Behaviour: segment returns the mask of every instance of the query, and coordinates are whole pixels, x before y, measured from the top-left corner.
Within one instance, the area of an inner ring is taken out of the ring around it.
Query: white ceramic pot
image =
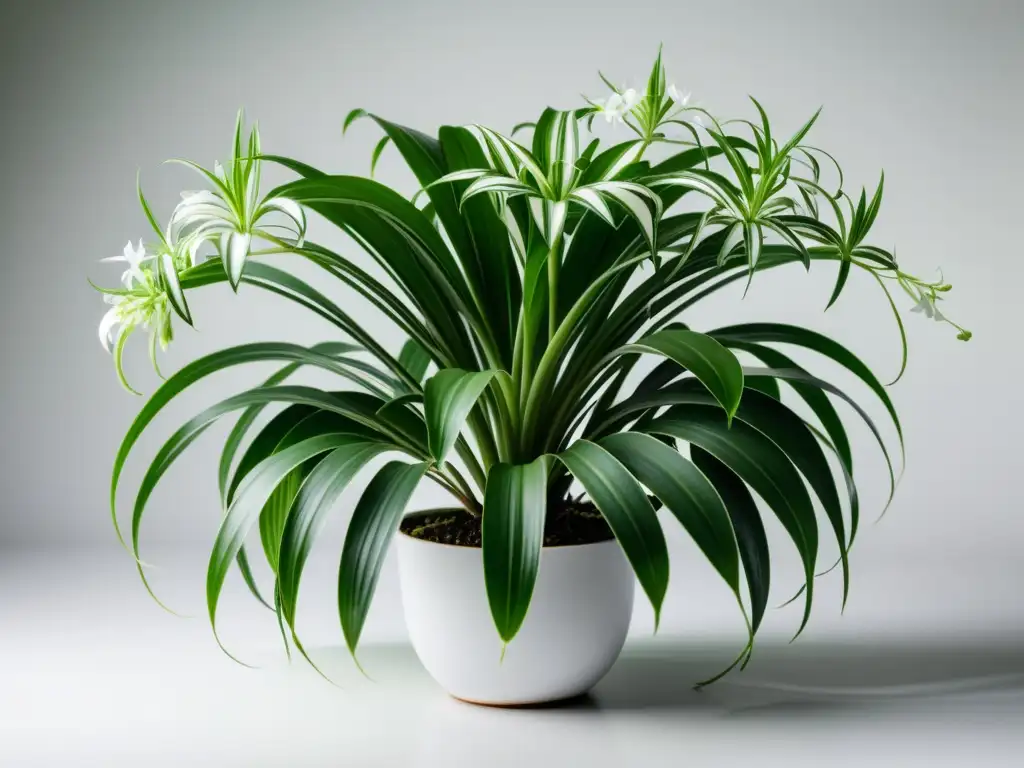
[[[634,574],[615,540],[585,545],[544,548],[532,601],[523,625],[502,656],[502,643],[491,619],[483,577],[482,551],[478,548],[432,543],[400,533],[397,537],[401,591],[406,622],[413,647],[428,673],[453,696],[470,702],[493,705],[521,705],[555,701],[588,692],[609,670],[622,650],[631,618],[634,594]]]

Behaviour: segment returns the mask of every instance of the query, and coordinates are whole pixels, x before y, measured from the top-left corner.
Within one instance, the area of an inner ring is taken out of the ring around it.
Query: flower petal
[[[117,306],[111,306],[103,316],[100,322],[98,332],[99,338],[105,350],[111,354],[113,347],[113,334],[114,330],[120,321],[120,318]]]

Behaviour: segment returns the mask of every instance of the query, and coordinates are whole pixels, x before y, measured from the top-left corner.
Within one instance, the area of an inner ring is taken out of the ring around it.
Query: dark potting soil
[[[408,535],[431,542],[458,546],[481,547],[481,517],[474,516],[463,510],[450,509],[416,515],[402,521],[400,530]],[[614,535],[605,520],[590,502],[568,504],[547,517],[543,545],[547,547],[590,544],[613,539]]]

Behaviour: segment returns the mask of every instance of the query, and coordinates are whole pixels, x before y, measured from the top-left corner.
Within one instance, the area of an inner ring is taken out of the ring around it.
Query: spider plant
[[[484,575],[496,632],[508,644],[523,624],[537,577],[545,518],[563,508],[575,486],[607,519],[658,619],[669,578],[669,556],[655,507],[663,507],[685,529],[735,596],[747,626],[747,641],[733,665],[748,661],[768,599],[772,571],[762,514],[775,515],[791,539],[802,566],[804,608],[797,635],[811,616],[822,523],[837,543],[845,601],[849,585],[848,554],[857,534],[860,511],[850,441],[834,401],[844,401],[873,433],[889,468],[889,498],[896,486],[891,452],[870,414],[856,399],[797,363],[779,346],[817,355],[847,369],[881,405],[902,445],[901,422],[882,382],[850,350],[811,329],[766,322],[699,330],[687,327],[687,310],[732,283],[790,264],[838,271],[829,306],[840,297],[852,267],[867,272],[883,288],[906,351],[903,325],[888,286],[904,289],[927,316],[948,322],[937,306],[950,285],[923,281],[901,270],[892,252],[866,242],[882,201],[883,184],[854,202],[831,155],[806,143],[818,113],[783,140],[755,100],[753,120],[719,120],[668,84],[659,53],[643,93],[613,87],[608,97],[567,111],[549,109],[512,132],[533,135],[526,144],[484,126],[443,127],[432,137],[360,109],[349,114],[342,132],[364,117],[384,132],[371,163],[392,144],[415,176],[420,190],[411,200],[371,178],[325,172],[293,159],[263,153],[255,126],[246,142],[240,113],[228,162],[209,171],[191,163],[209,189],[186,195],[162,230],[140,189],[139,200],[156,234],[155,244],[126,249],[123,286],[103,291],[112,305],[99,331],[119,365],[125,341],[138,326],[151,331],[151,350],[170,341],[172,317],[191,325],[186,293],[215,283],[266,290],[311,311],[331,325],[333,337],[313,347],[278,341],[235,346],[195,360],[166,379],[146,402],[117,451],[110,489],[111,513],[120,538],[116,502],[122,471],[143,431],[187,387],[229,367],[271,360],[284,364],[272,377],[203,410],[169,437],[143,476],[133,503],[130,544],[145,580],[139,549],[140,524],[151,494],[174,460],[214,422],[237,414],[217,469],[223,517],[208,563],[206,594],[213,634],[222,587],[233,562],[301,652],[295,621],[302,571],[319,532],[351,480],[376,457],[388,455],[355,505],[340,556],[338,606],[343,637],[354,654],[386,551],[416,487],[426,479],[442,487],[471,515],[482,516]],[[384,348],[375,332],[320,289],[274,264],[279,254],[297,254],[320,270],[325,283],[365,299],[408,338],[399,351]],[[308,212],[337,227],[376,263],[374,273],[306,237]],[[264,600],[251,573],[245,542],[255,528],[274,578],[273,598]],[[261,196],[260,169],[265,162],[283,165],[298,178]],[[286,383],[303,366],[336,375],[337,390]],[[599,116],[636,134],[607,145],[589,132]],[[811,419],[790,408],[792,398]]]

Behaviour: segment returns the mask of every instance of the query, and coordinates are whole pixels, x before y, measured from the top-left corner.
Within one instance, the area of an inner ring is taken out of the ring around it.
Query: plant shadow
[[[697,691],[694,684],[727,666],[722,646],[667,639],[629,645],[611,672],[587,697],[558,704],[559,709],[618,711],[669,710],[702,710],[727,715],[772,716],[820,716],[891,708],[902,709],[933,705],[957,697],[1009,697],[1024,704],[1024,646],[1018,641],[1000,639],[932,641],[925,645],[909,640],[865,640],[858,642],[804,642],[797,648],[784,641],[759,641],[749,666]]]

